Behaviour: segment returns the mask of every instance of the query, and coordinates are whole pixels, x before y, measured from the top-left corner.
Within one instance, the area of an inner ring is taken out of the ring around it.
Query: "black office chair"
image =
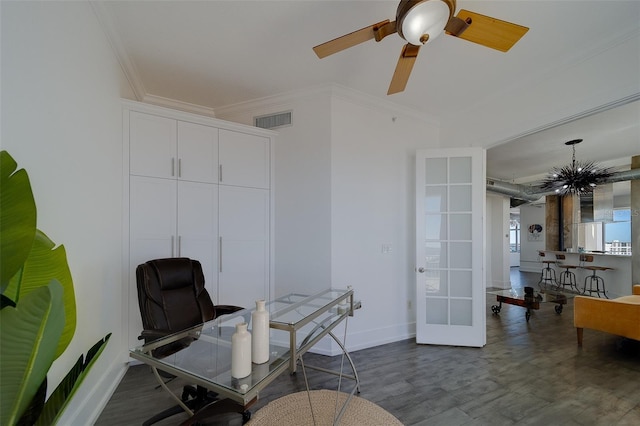
[[[200,262],[187,258],[168,258],[151,260],[137,267],[136,272],[138,299],[143,326],[143,330],[138,339],[144,339],[145,344],[170,334],[198,325],[222,315],[240,311],[242,307],[227,305],[214,305],[205,287],[205,280]],[[184,386],[181,399],[185,405],[194,412],[205,406],[217,401],[217,395],[200,386]],[[153,356],[158,357],[168,356],[188,346],[194,339],[186,338],[153,350]],[[176,405],[152,417],[142,424],[146,426],[184,411],[182,406]],[[236,411],[228,401],[219,401],[221,406],[230,406],[232,411]],[[156,370],[157,373],[166,378],[172,378],[170,374]],[[250,413],[240,411],[246,421],[250,417]]]

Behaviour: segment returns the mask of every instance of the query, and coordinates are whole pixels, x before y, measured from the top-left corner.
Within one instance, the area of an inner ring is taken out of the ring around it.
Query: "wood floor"
[[[573,303],[566,305],[562,314],[556,314],[553,305],[544,305],[526,322],[524,308],[504,304],[500,315],[493,315],[490,308],[495,302],[494,296],[487,296],[487,345],[481,349],[472,348],[417,345],[414,340],[406,340],[351,353],[361,379],[361,397],[376,403],[394,415],[405,425],[640,425],[640,343],[595,331],[584,330],[584,347],[578,348],[573,323]],[[147,366],[135,366],[130,368],[97,422],[98,426],[139,425],[150,416],[173,404],[164,391],[155,388],[156,382]],[[284,374],[265,390],[259,402],[251,409],[255,411],[270,401],[286,394],[305,389],[303,374],[292,375]],[[336,388],[338,379],[324,374],[310,372],[310,388]],[[536,284],[539,274],[513,271],[511,276],[514,286]],[[307,354],[303,361],[339,368],[341,356],[329,357]],[[218,425],[241,425],[240,416],[229,416],[210,423]],[[176,425],[187,417],[181,413],[156,425]],[[175,380],[170,386],[179,388],[185,383]]]

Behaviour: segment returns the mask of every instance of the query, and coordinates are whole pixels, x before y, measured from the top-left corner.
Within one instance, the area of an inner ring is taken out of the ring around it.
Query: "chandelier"
[[[577,162],[575,156],[575,145],[583,141],[581,138],[565,142],[565,145],[572,146],[573,152],[572,163],[569,165],[553,169],[549,177],[543,180],[541,187],[546,190],[553,191],[559,195],[582,195],[591,193],[597,185],[602,183],[612,175],[612,170],[608,168],[600,168],[593,162]]]

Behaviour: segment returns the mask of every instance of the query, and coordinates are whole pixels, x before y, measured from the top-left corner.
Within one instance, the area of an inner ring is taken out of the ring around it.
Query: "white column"
[[[509,198],[488,192],[487,195],[487,246],[486,244],[487,287],[500,288],[511,288],[510,278],[509,241],[509,232],[510,210]]]

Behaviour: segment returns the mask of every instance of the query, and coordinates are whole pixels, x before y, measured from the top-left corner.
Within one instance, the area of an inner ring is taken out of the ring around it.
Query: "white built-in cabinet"
[[[204,269],[206,287],[215,303],[252,307],[257,299],[270,299],[273,272],[272,239],[272,194],[271,189],[273,132],[134,102],[124,101],[124,126],[125,164],[129,165],[126,175],[128,182],[128,199],[126,203],[129,223],[128,250],[129,340],[131,346],[138,344],[137,338],[142,328],[137,299],[135,269],[137,265],[151,259],[169,257],[189,257],[200,261]]]

